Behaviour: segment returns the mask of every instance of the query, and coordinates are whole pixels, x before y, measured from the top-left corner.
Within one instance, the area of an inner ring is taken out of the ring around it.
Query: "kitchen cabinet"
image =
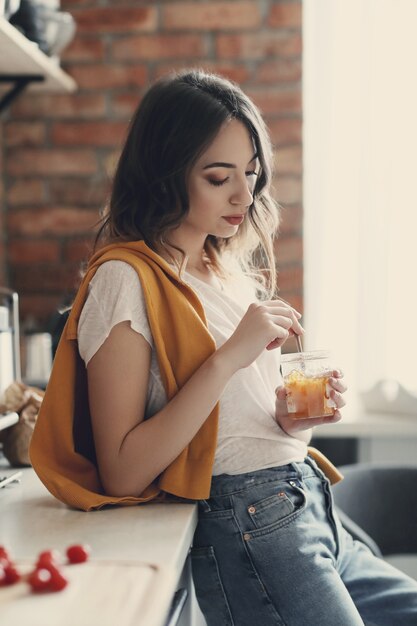
[[[0,111],[6,108],[19,93],[28,86],[31,90],[44,91],[72,92],[76,90],[76,82],[60,68],[57,59],[51,58],[44,54],[35,43],[30,41],[4,18],[0,16],[0,81],[2,88],[2,93],[0,99]],[[6,91],[2,85],[9,85],[13,86]]]
[[[39,480],[32,468],[23,468],[21,483],[10,485],[0,490],[0,543],[8,548],[15,559],[23,567],[33,564],[41,551],[54,548],[65,554],[66,547],[75,543],[88,543],[92,548],[90,561],[85,565],[65,566],[71,584],[60,593],[35,595],[29,593],[26,583],[0,589],[0,610],[2,626],[16,626],[22,624],[39,625],[32,616],[40,614],[42,626],[72,624],[76,623],[80,626],[110,625],[108,618],[116,613],[119,602],[126,606],[115,623],[119,626],[164,626],[175,591],[181,587],[186,587],[190,596],[178,625],[191,626],[197,611],[192,605],[193,595],[189,557],[189,551],[197,521],[197,509],[195,504],[147,504],[142,506],[112,507],[88,513],[71,509],[50,495]],[[94,613],[93,621],[82,621],[79,610],[80,605],[90,615]],[[19,621],[6,621],[4,615],[19,616]],[[4,464],[0,469],[2,475],[13,471]],[[63,619],[55,619],[58,611]]]

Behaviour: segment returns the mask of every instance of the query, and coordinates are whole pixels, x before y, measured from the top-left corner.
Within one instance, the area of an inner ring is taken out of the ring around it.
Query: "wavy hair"
[[[223,278],[233,273],[233,267],[256,279],[260,290],[266,296],[272,297],[276,284],[276,274],[273,243],[279,224],[279,207],[270,194],[273,160],[271,143],[268,131],[259,110],[237,84],[218,75],[196,68],[167,75],[155,82],[145,94],[132,118],[115,173],[110,199],[96,239],[96,246],[99,241],[109,242],[142,240],[155,251],[169,243],[169,232],[181,224],[190,209],[186,178],[196,161],[212,142],[223,125],[231,119],[237,119],[245,125],[253,140],[259,160],[259,172],[253,193],[253,202],[248,211],[248,217],[233,237],[224,238],[208,235],[205,244],[205,253],[214,271]],[[183,256],[183,264],[186,258],[184,251],[180,250]]]

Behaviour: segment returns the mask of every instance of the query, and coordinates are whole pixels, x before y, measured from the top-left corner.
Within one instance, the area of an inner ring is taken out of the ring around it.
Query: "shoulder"
[[[112,280],[122,280],[131,281],[134,279],[138,281],[137,271],[127,262],[118,260],[109,260],[100,265],[92,279],[90,284],[94,284],[101,281]]]
[[[104,262],[98,269],[90,282],[89,291],[89,296],[87,302],[94,300],[102,311],[107,311],[108,316],[115,308],[119,309],[122,308],[132,310],[137,309],[144,310],[145,306],[143,290],[137,273],[133,267],[127,262],[116,260],[113,260]]]

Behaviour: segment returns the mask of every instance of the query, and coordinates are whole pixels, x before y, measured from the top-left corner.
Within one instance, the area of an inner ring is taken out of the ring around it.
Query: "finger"
[[[290,333],[286,330],[281,328],[279,331],[277,328],[275,328],[276,334],[280,336],[278,336],[269,343],[266,347],[267,350],[272,350],[282,346],[288,338],[289,334]]]
[[[332,369],[331,376],[332,376],[336,378],[343,378],[344,376],[344,374],[342,370],[340,369],[334,369],[333,371]]]
[[[333,400],[336,405],[337,409],[341,408],[346,405],[346,402],[341,394],[333,390],[332,390],[329,395],[330,395],[330,399]]]
[[[287,400],[286,402],[287,395],[285,387],[281,386],[276,388],[275,392],[276,394],[276,401],[275,406],[276,414],[282,417],[288,417],[288,413]]]
[[[275,339],[269,343],[266,347],[266,350],[270,351],[271,350],[278,348],[284,343],[282,339]]]
[[[302,317],[302,316],[301,312],[300,312],[292,306],[289,302],[284,299],[280,297],[277,298],[277,299],[282,302],[283,302],[291,307],[296,314],[298,318]]]
[[[305,334],[305,330],[304,327],[299,324],[295,325],[290,329],[290,334],[294,336],[301,336]]]
[[[326,418],[326,422],[324,423],[335,423],[339,422],[342,418],[342,416],[341,412],[337,409],[336,408],[334,415]]]
[[[273,318],[275,323],[279,323],[282,321],[286,328],[291,328],[293,333],[299,335],[304,334],[304,329],[299,322],[293,310],[290,309],[274,308],[270,310],[271,317]],[[283,320],[286,320],[285,323]]]
[[[335,390],[341,393],[343,393],[347,391],[347,387],[341,380],[330,377],[328,381],[331,387]]]
[[[284,299],[278,298],[279,299],[272,300],[268,300],[262,301],[262,304],[265,304],[269,306],[276,306],[278,305],[282,307],[284,304],[286,309],[287,308],[294,312],[297,318],[301,318],[302,317],[302,313],[300,312]]]
[[[271,315],[272,322],[278,326],[284,327],[285,329],[290,331],[291,334],[295,334],[300,335],[304,334],[304,328],[300,324],[293,316]]]

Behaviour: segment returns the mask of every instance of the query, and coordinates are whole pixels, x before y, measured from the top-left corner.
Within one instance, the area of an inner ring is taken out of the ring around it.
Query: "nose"
[[[230,204],[235,205],[241,205],[245,207],[249,207],[253,202],[253,195],[249,187],[248,182],[246,176],[243,181],[237,183],[235,188],[232,193],[230,197]]]

